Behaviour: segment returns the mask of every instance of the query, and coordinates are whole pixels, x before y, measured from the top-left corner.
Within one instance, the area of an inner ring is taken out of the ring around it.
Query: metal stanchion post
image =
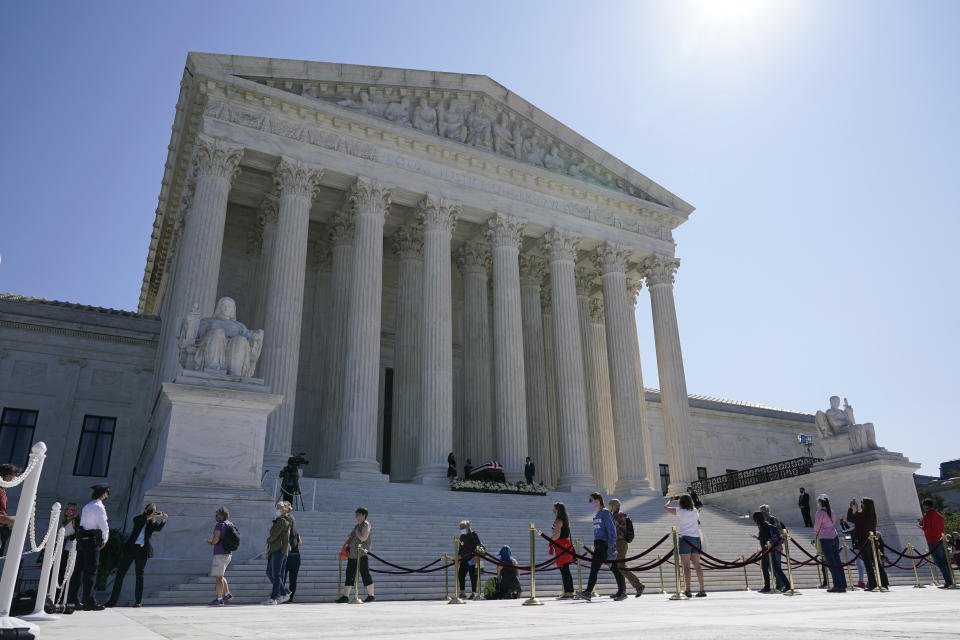
[[[957,589],[956,577],[954,572],[950,554],[950,547],[947,535],[944,533],[941,538],[941,543],[947,562],[948,569],[951,581],[950,589]]]
[[[815,534],[814,540],[817,560],[819,564],[818,569],[818,575],[820,582],[817,588],[824,589],[829,589],[830,586],[827,575],[827,569],[825,565],[825,557],[823,554],[819,536]]]
[[[661,558],[659,554],[657,555],[658,567],[659,571],[660,585],[658,593],[663,594],[665,593],[664,588],[664,583],[663,574],[662,563],[660,563]]]
[[[444,553],[443,557],[443,561],[445,566],[445,591],[444,600],[450,600],[449,591],[449,558],[448,554]]]
[[[879,563],[882,561],[878,553],[876,542],[876,537],[873,531],[869,533],[869,540],[870,548],[874,562],[874,571],[876,583],[876,588],[870,591],[874,591],[878,592],[883,591],[880,573],[880,567]]]
[[[531,593],[530,597],[522,603],[524,606],[537,605],[542,605],[543,603],[536,598],[535,573],[536,575],[535,556],[535,544],[536,530],[533,522],[530,525],[530,571]]]
[[[747,565],[745,561],[745,556],[741,553],[741,561],[743,564],[743,568],[745,584],[744,588],[745,592],[750,590],[748,577],[747,570]]]
[[[857,588],[852,580],[852,575],[849,563],[849,546],[845,543],[843,544],[844,554],[844,563],[846,566],[847,578],[848,586],[848,590],[856,590]]]
[[[476,564],[476,569],[478,590],[476,599],[480,600],[484,600],[484,586],[482,580],[482,560],[480,555],[475,555],[474,560]],[[478,546],[477,551],[484,554],[485,550],[482,546]]]
[[[362,555],[362,548],[358,542],[357,546],[355,574],[353,594],[353,598],[349,600],[349,604],[362,604],[363,602],[359,596],[359,586],[360,562]]]
[[[681,582],[680,556],[679,552],[677,528],[672,526],[673,554],[675,571],[675,593],[668,599],[673,600],[679,600],[686,599],[686,595],[682,594],[680,580]]]
[[[784,527],[782,534],[784,541],[784,551],[788,572],[789,588],[782,593],[785,595],[791,596],[796,595],[800,595],[799,591],[796,591],[794,587],[794,581],[792,573],[792,566],[790,557],[789,546],[790,536],[788,530]]]
[[[927,561],[931,577],[931,586],[937,586],[939,583],[937,579],[933,569],[933,565],[932,561],[928,557]],[[929,555],[930,551],[928,547],[926,554]]]
[[[576,538],[575,543],[575,547],[577,554],[577,574],[578,590],[576,595],[576,599],[580,598],[580,594],[583,590],[581,566],[581,558],[578,556],[582,555],[582,546],[580,538]]]
[[[343,559],[338,553],[338,600],[343,594],[342,590],[343,584]]]
[[[924,588],[924,586],[920,584],[918,570],[917,572],[916,558],[911,558],[912,567],[915,578],[915,583],[914,588],[917,589]],[[914,555],[914,549],[911,543],[907,543],[907,547],[912,557]]]
[[[460,539],[455,537],[454,540],[455,544],[454,565],[454,595],[449,599],[448,604],[463,604],[466,602],[460,597],[459,584],[460,550]]]

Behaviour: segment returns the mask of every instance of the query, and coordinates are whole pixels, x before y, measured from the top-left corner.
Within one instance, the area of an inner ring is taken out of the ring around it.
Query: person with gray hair
[[[477,585],[479,577],[476,558],[478,553],[478,549],[482,550],[483,546],[476,532],[472,530],[469,520],[462,520],[459,524],[459,559],[458,582],[460,598],[465,598],[465,575],[470,574],[471,590],[470,600],[478,599]]]
[[[628,515],[621,510],[621,503],[618,499],[614,498],[609,500],[609,507],[614,519],[617,536],[616,545],[617,559],[626,559],[628,546],[634,540],[634,531],[633,524]],[[635,597],[640,597],[643,593],[645,586],[636,576],[633,572],[628,571],[625,564],[619,568],[621,572],[635,590]]]
[[[759,506],[759,511],[763,514],[763,519],[777,530],[776,541],[772,543],[772,551],[769,556],[773,569],[775,575],[783,575],[780,554],[782,550],[782,541],[779,534],[783,532],[783,525],[779,519],[771,513],[771,507],[767,504],[763,504]]]
[[[272,587],[270,597],[262,602],[263,605],[274,605],[281,604],[289,599],[289,593],[286,589],[283,582],[283,574],[290,547],[290,537],[293,526],[293,522],[289,516],[292,509],[291,503],[287,501],[276,502],[275,518],[266,541],[267,575],[271,579]]]

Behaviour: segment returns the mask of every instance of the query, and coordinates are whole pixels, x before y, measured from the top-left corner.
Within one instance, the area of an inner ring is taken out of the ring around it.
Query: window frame
[[[78,477],[108,477],[112,455],[112,450],[115,438],[117,425],[117,418],[112,416],[106,416],[90,414],[85,414],[83,418],[83,422],[72,475]],[[110,441],[107,451],[106,460],[103,474],[87,473],[80,473],[78,468],[84,436],[88,433],[95,433],[96,437],[93,447],[93,453],[87,471],[95,471],[92,467],[96,457],[97,448],[101,436],[110,436]],[[113,429],[109,432],[101,431],[99,421],[103,420],[113,420]],[[86,429],[88,419],[98,419],[98,426],[96,431]]]
[[[14,407],[4,407],[0,413],[0,432],[4,428],[9,427],[17,430],[11,450],[11,454],[14,452],[21,429],[30,429],[30,439],[26,451],[25,456],[23,460],[8,460],[5,461],[26,468],[29,461],[29,456],[33,446],[39,414],[39,410],[25,409]],[[15,424],[11,423],[7,424],[6,419],[8,412],[14,412],[27,413],[34,415],[33,425],[29,426],[23,425],[19,423]]]
[[[660,487],[662,492],[665,497],[669,490],[670,477],[669,464],[659,464],[659,469]]]
[[[707,471],[707,467],[697,467],[698,481],[702,481],[707,479],[709,477]]]

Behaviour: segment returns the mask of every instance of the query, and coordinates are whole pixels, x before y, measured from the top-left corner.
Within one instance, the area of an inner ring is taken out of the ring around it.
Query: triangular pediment
[[[486,76],[352,65],[191,53],[188,61],[197,71],[228,75],[292,94],[355,114],[441,138],[451,144],[463,145],[616,192],[670,209],[684,217],[692,211],[693,207]]]

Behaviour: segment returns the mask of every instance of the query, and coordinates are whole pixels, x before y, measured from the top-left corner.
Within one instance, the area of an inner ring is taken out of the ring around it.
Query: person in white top
[[[99,562],[100,551],[105,547],[109,537],[109,528],[106,510],[102,501],[109,497],[109,484],[103,483],[92,486],[91,501],[83,507],[80,519],[80,530],[77,536],[77,565],[80,571],[82,590],[82,606],[85,611],[99,611],[105,608],[96,601],[94,588]]]
[[[691,565],[695,569],[700,589],[695,597],[706,597],[703,573],[700,563],[700,550],[702,546],[699,528],[699,512],[694,506],[692,498],[688,493],[679,497],[678,507],[671,506],[676,499],[671,497],[664,507],[666,511],[677,516],[677,531],[680,538],[678,546],[684,573],[686,588],[685,595],[691,598]]]

